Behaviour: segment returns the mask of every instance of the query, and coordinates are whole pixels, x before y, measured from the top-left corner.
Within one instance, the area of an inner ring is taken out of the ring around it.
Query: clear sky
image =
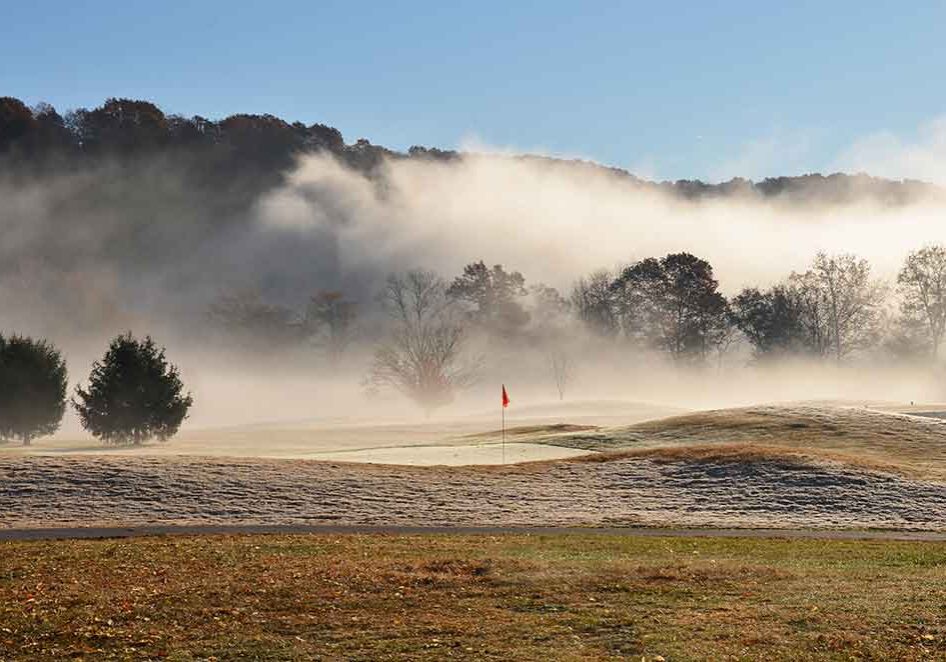
[[[883,170],[889,148],[903,158],[914,144],[946,139],[946,2],[653,2],[493,2],[221,1],[93,2],[77,0],[34,3],[0,0],[0,95],[18,96],[29,103],[48,101],[61,110],[99,105],[107,96],[152,99],[166,111],[218,118],[237,112],[272,113],[288,120],[333,124],[351,142],[360,137],[400,150],[415,144],[451,148],[470,144],[588,158],[663,179],[795,174],[861,164],[866,150]]]

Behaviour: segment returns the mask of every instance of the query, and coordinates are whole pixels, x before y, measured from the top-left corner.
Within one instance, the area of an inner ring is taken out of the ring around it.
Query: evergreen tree
[[[114,339],[101,362],[95,362],[90,377],[88,390],[78,386],[72,402],[85,429],[106,443],[138,445],[152,438],[164,441],[176,434],[192,404],[192,396],[183,393],[183,386],[177,367],[167,362],[164,349],[159,349],[150,336],[139,342],[130,332]]]
[[[67,381],[67,369],[59,351],[44,340],[37,341],[27,337],[13,336],[7,339],[0,335],[0,440],[21,439],[24,445],[30,445],[33,438],[54,433],[59,427],[65,408]]]

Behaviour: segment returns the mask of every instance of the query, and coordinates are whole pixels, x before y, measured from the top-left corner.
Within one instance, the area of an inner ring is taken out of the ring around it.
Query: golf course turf
[[[274,660],[335,659],[476,659],[517,660],[660,659],[941,659],[946,653],[946,543],[896,541],[654,537],[591,535],[316,534],[175,536],[125,539],[0,542],[0,659],[251,659]]]

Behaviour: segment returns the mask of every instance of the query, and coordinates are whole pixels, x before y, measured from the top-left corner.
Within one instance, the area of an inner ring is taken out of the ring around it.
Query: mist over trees
[[[447,296],[467,305],[469,319],[490,333],[502,337],[513,337],[529,322],[530,317],[520,300],[527,295],[524,278],[520,272],[506,272],[500,264],[488,269],[482,260],[465,266],[462,274],[456,277],[446,292]]]
[[[597,351],[649,352],[666,358],[669,364],[689,369],[721,368],[732,354],[736,362],[764,364],[793,359],[839,363],[887,354],[891,361],[902,355],[924,351],[938,326],[923,315],[941,312],[932,292],[941,293],[932,283],[939,274],[939,247],[928,247],[909,256],[901,276],[901,288],[911,288],[901,303],[903,314],[897,319],[890,315],[892,289],[872,275],[868,261],[850,254],[816,254],[806,272],[793,272],[768,289],[745,288],[729,299],[722,294],[709,262],[686,252],[635,261],[615,274],[600,270],[576,280],[568,300],[548,286],[529,286],[526,276],[499,265],[489,268],[481,261],[468,264],[447,289],[444,280],[430,272],[391,279],[384,296],[400,331],[379,348],[372,371],[372,384],[397,388],[430,410],[449,401],[462,381],[441,377],[440,361],[432,372],[417,368],[415,345],[449,348],[447,364],[466,354],[478,334],[494,345],[497,339],[518,353],[541,353],[553,392],[562,400],[590,352],[584,342],[591,342]],[[410,323],[424,316],[407,312],[415,308],[442,311],[452,307],[449,324]],[[425,329],[440,328],[448,342],[416,342]],[[923,337],[906,337],[896,330],[909,322],[922,325]],[[514,305],[516,325],[505,323],[494,311]],[[422,374],[439,375],[418,388]],[[925,291],[928,307],[916,306]],[[406,301],[427,302],[409,306]]]
[[[599,270],[585,277],[580,277],[573,287],[570,298],[570,303],[577,317],[587,329],[600,336],[612,336],[618,332],[619,322],[617,307],[613,299],[614,295],[611,288],[614,278],[608,270]]]
[[[466,338],[464,328],[453,300],[448,294],[445,281],[431,271],[413,270],[401,275],[391,275],[381,296],[382,304],[391,324],[389,335],[376,349],[368,380],[371,386],[377,388],[393,388],[415,402],[428,413],[451,402],[457,391],[471,385],[477,377],[477,361],[464,355]]]
[[[238,345],[239,327],[250,329],[240,342],[249,343],[257,326],[283,330],[285,346],[306,342],[305,308],[314,289],[339,292],[363,305],[359,312],[370,317],[369,300],[388,271],[409,269],[416,265],[380,263],[374,273],[351,274],[343,263],[336,235],[358,219],[319,184],[302,192],[320,203],[325,227],[306,233],[272,232],[260,226],[261,205],[291,180],[302,156],[325,155],[357,175],[383,199],[390,190],[390,164],[456,164],[468,154],[416,146],[402,153],[361,139],[346,141],[339,129],[322,124],[288,121],[271,115],[238,113],[224,118],[187,117],[167,112],[146,99],[110,98],[96,108],[57,109],[45,103],[31,107],[11,96],[0,100],[0,263],[0,308],[19,311],[17,321],[26,321],[31,333],[50,336],[67,318],[75,336],[96,344],[119,328],[136,328],[143,307],[176,329],[216,302],[218,308],[205,336],[229,335]],[[535,165],[553,171],[605,177],[623,190],[663,195],[688,203],[722,199],[770,200],[802,205],[835,205],[868,200],[884,205],[904,205],[923,196],[941,195],[938,188],[912,182],[894,182],[857,175],[809,175],[752,182],[741,180],[715,185],[692,181],[651,183],[620,169],[585,162],[532,156],[492,155],[495,162]],[[460,277],[495,278],[501,300],[465,300],[475,314],[498,335],[515,336],[526,326],[524,295],[503,293],[503,278],[529,266],[506,264],[504,274],[478,273]],[[603,283],[591,276],[586,295],[598,298],[575,301],[582,318],[605,336],[618,330],[605,294],[594,289]],[[327,346],[324,326],[309,337],[331,354],[338,353],[338,334]]]
[[[359,304],[340,291],[318,290],[301,310],[270,304],[256,294],[226,295],[211,304],[205,315],[235,340],[234,350],[253,355],[313,353],[330,369],[358,367],[358,348],[372,350],[364,382],[370,391],[391,390],[402,394],[429,414],[448,404],[481,377],[488,362],[481,349],[487,347],[503,356],[533,356],[545,366],[549,388],[561,401],[581,373],[581,362],[618,351],[665,358],[667,365],[696,370],[721,368],[731,353],[746,364],[796,359],[837,363],[882,357],[891,360],[931,353],[943,337],[946,248],[932,244],[909,254],[899,274],[897,291],[872,276],[869,262],[852,254],[817,254],[805,272],[793,272],[768,289],[745,288],[729,299],[721,293],[710,262],[686,252],[638,260],[614,273],[600,270],[576,280],[568,299],[544,283],[530,284],[521,272],[479,261],[468,264],[451,281],[430,270],[417,269],[389,276],[378,298],[380,317],[372,311],[367,333],[359,332]],[[78,387],[73,403],[85,428],[108,443],[140,443],[152,437],[165,439],[176,432],[191,405],[176,370],[149,337],[142,342],[127,334],[114,339],[103,360],[95,363],[88,388]],[[65,390],[65,367],[58,352],[44,342],[0,339],[0,438],[29,439],[55,430],[62,416],[54,394]],[[738,358],[740,346],[752,351],[748,357]],[[892,314],[897,302],[901,315]]]
[[[185,392],[177,367],[167,361],[164,348],[160,349],[150,336],[141,341],[128,332],[113,339],[102,360],[94,362],[87,387],[77,386],[72,402],[83,427],[90,433],[107,444],[140,444],[154,438],[165,441],[177,433],[193,403],[193,397]]]
[[[722,340],[730,324],[727,300],[718,291],[718,283],[708,262],[688,253],[668,254],[660,259],[648,258],[625,268],[610,285],[613,303],[624,334],[628,337],[666,351],[676,360],[696,359],[702,361]]]
[[[555,349],[549,356],[549,363],[556,388],[560,400],[564,400],[567,389],[573,378],[571,360],[570,356],[564,351],[560,349]]]
[[[812,349],[809,335],[802,321],[801,304],[793,289],[782,283],[764,291],[754,288],[745,288],[731,300],[732,322],[752,346],[755,358],[762,359],[804,354]]]
[[[174,335],[196,351],[232,356],[267,370],[282,357],[314,372],[367,376],[373,387],[395,390],[432,412],[493,368],[480,358],[486,346],[499,362],[530,361],[553,395],[563,397],[582,382],[583,362],[602,356],[631,356],[687,370],[766,364],[799,357],[816,362],[898,361],[938,355],[946,323],[946,250],[936,244],[915,251],[905,261],[893,287],[879,282],[866,259],[844,253],[815,255],[801,272],[732,281],[731,269],[695,239],[675,244],[676,228],[658,248],[635,244],[605,222],[576,251],[593,256],[579,266],[558,263],[564,253],[539,238],[539,258],[521,259],[498,243],[496,252],[472,241],[444,257],[420,254],[412,236],[457,233],[446,221],[459,208],[472,236],[491,213],[472,198],[426,200],[437,212],[413,225],[397,224],[416,209],[402,206],[398,177],[416,177],[424,187],[431,173],[456,168],[469,154],[415,146],[402,153],[360,139],[348,143],[336,128],[241,113],[221,119],[172,115],[147,100],[110,99],[95,109],[58,110],[5,97],[0,102],[0,329],[53,338],[64,349],[77,338],[94,347],[123,327]],[[607,186],[673,199],[661,213],[710,213],[720,200],[764,200],[766,206],[828,207],[856,202],[886,207],[906,205],[923,196],[943,199],[939,188],[915,182],[895,182],[858,175],[808,175],[751,182],[739,179],[715,185],[694,181],[651,183],[614,167],[536,156],[483,155],[492,162],[542,165],[538,180],[557,172],[607,178]],[[289,196],[281,196],[311,161],[321,169]],[[269,204],[279,209],[279,232],[262,222]],[[381,219],[381,233],[359,226],[363,216]],[[600,261],[594,248],[605,244],[619,248]],[[401,304],[386,277],[394,271]],[[335,178],[358,175],[335,189]],[[510,182],[511,197],[525,184]],[[331,157],[300,162],[307,154]],[[753,245],[757,258],[768,249]]]
[[[287,307],[266,302],[258,292],[242,291],[236,293],[220,295],[208,306],[207,317],[212,327],[227,341],[241,348],[256,351],[270,352],[283,350],[295,346],[304,339],[304,330],[301,322],[295,312]]]
[[[854,351],[874,346],[879,342],[883,320],[883,305],[886,294],[885,286],[871,277],[868,261],[849,254],[831,255],[820,253],[815,258],[810,269],[802,274],[792,274],[788,281],[801,305],[801,320],[808,333],[811,347],[820,354],[832,354],[838,362]]]
[[[811,268],[802,273],[792,273],[785,281],[764,292],[748,287],[732,299],[733,321],[753,346],[757,358],[793,355],[832,357],[838,362],[853,353],[879,346],[885,331],[885,307],[888,289],[883,283],[873,278],[868,261],[849,254],[829,255],[820,252],[813,260]]]
[[[900,307],[906,327],[919,328],[929,346],[932,358],[937,359],[946,324],[946,247],[935,245],[929,245],[909,254],[897,277],[898,291],[901,297]]]
[[[359,172],[373,173],[385,158],[428,160],[448,162],[462,157],[461,152],[414,146],[405,153],[375,145],[363,138],[347,145],[340,130],[320,123],[291,122],[268,114],[235,114],[219,120],[166,113],[151,101],[111,97],[96,109],[78,108],[61,112],[45,102],[31,108],[15,97],[0,97],[0,158],[32,171],[65,169],[105,158],[129,159],[152,154],[175,161],[175,166],[184,167],[200,189],[209,194],[211,185],[226,185],[228,194],[244,193],[233,201],[238,205],[280,180],[299,154],[328,151]],[[756,183],[739,177],[716,185],[695,180],[655,183],[636,177],[625,170],[582,161],[572,161],[529,155],[511,158],[540,162],[557,162],[570,167],[599,170],[627,180],[629,185],[666,192],[682,199],[691,200],[748,195],[763,198],[786,198],[822,204],[837,204],[869,198],[888,204],[903,204],[916,197],[938,191],[927,183],[907,180],[897,182],[863,175],[813,174],[796,177],[772,177]]]
[[[309,342],[325,351],[331,363],[337,364],[344,352],[355,340],[357,317],[357,303],[346,298],[344,292],[321,290],[310,298],[303,317],[302,324]]]
[[[15,335],[7,338],[0,334],[0,442],[17,438],[28,447],[36,437],[52,434],[58,430],[65,410],[67,382],[67,372],[65,363],[60,352],[48,342]]]

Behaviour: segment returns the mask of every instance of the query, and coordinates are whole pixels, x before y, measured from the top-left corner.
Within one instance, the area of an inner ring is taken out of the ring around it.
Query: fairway
[[[946,543],[705,538],[620,537],[604,535],[353,535],[164,537],[117,540],[0,543],[0,659],[221,659],[298,660],[321,659],[647,660],[734,659],[934,659],[946,656]]]
[[[170,443],[154,442],[135,447],[112,447],[72,431],[38,440],[30,446],[0,443],[0,457],[27,454],[57,456],[66,455],[244,457],[275,459],[298,459],[410,465],[460,465],[499,464],[503,460],[498,413],[494,411],[457,415],[444,415],[420,422],[412,415],[396,417],[373,416],[369,409],[353,419],[325,418],[186,429]],[[526,406],[507,413],[507,461],[512,462],[566,458],[589,452],[583,449],[546,443],[555,437],[586,429],[621,427],[688,411],[680,407],[625,401],[582,401]]]
[[[398,428],[350,428],[342,438],[324,429],[294,433],[266,427],[241,429],[246,440],[228,457],[225,435],[210,457],[200,452],[213,444],[196,448],[187,442],[118,449],[54,450],[50,441],[27,448],[8,446],[0,456],[0,528],[178,525],[245,525],[476,526],[499,527],[585,526],[943,530],[946,515],[946,426],[938,419],[840,405],[771,405],[699,412],[622,425],[605,426],[602,419],[517,424],[508,429],[504,455],[499,432],[480,421]],[[274,458],[250,456],[254,448],[284,454]],[[631,419],[643,410],[633,409],[621,415]]]

